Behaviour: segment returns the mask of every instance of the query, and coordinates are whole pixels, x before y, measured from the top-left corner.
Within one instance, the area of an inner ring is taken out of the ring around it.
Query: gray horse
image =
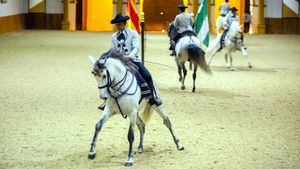
[[[108,51],[110,52],[104,53],[96,62],[91,55],[89,59],[93,67],[92,72],[98,84],[98,88],[100,93],[100,98],[106,100],[106,105],[101,118],[96,125],[94,134],[89,153],[89,158],[94,160],[96,153],[96,143],[98,135],[104,123],[115,114],[120,114],[124,117],[129,117],[130,121],[128,134],[129,148],[128,158],[124,166],[129,166],[133,165],[133,154],[132,149],[134,138],[134,133],[135,125],[137,125],[140,132],[140,141],[137,152],[142,153],[143,149],[143,142],[145,130],[145,126],[144,122],[146,122],[150,119],[153,108],[161,117],[165,125],[170,131],[178,150],[183,150],[184,148],[179,142],[179,140],[174,132],[170,121],[162,105],[158,106],[149,104],[148,99],[143,99],[141,96],[142,92],[135,76],[136,71],[137,71],[131,61],[119,53],[113,50]],[[143,107],[144,109],[140,118],[139,112]],[[157,88],[155,87],[158,95],[159,95]]]
[[[175,59],[177,65],[179,77],[179,80],[182,84],[181,89],[184,90],[185,88],[185,83],[184,85],[185,78],[187,74],[187,70],[185,67],[185,63],[186,61],[190,61],[193,66],[194,64],[193,77],[193,90],[191,91],[195,92],[195,86],[196,74],[198,67],[198,66],[205,72],[211,75],[211,71],[207,64],[205,60],[205,53],[200,47],[200,40],[190,32],[183,32],[182,36],[178,41],[175,46],[175,50],[176,54]],[[177,31],[175,27],[173,22],[169,24],[168,36],[170,37],[170,40],[174,39],[174,38],[177,33]],[[183,77],[182,75],[183,72]]]

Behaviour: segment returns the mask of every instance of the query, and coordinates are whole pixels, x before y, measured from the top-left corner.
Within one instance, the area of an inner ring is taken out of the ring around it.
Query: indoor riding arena
[[[170,56],[168,30],[168,22],[173,21],[178,12],[177,5],[182,4],[187,6],[186,13],[196,16],[200,7],[207,7],[210,42],[217,37],[215,28],[216,20],[220,14],[219,7],[225,1],[221,0],[187,0],[146,0],[112,0],[108,1],[90,0],[0,0],[0,169],[64,169],[125,168],[124,163],[127,159],[129,143],[127,137],[130,118],[124,119],[119,112],[105,123],[97,139],[97,152],[94,159],[88,158],[96,124],[104,111],[97,109],[104,102],[99,97],[98,85],[92,73],[93,68],[88,59],[89,54],[97,58],[110,49],[112,42],[112,34],[118,31],[114,24],[110,23],[120,11],[125,15],[130,3],[142,23],[139,39],[145,46],[140,46],[139,57],[144,56],[144,64],[150,72],[158,87],[164,108],[182,145],[185,150],[178,151],[171,135],[158,113],[154,112],[150,120],[145,126],[144,148],[142,153],[137,152],[140,138],[138,127],[134,129],[133,158],[133,168],[158,168],[245,169],[296,169],[300,168],[300,27],[299,0],[245,0],[229,1],[229,6],[238,8],[239,24],[244,25],[243,15],[245,11],[249,11],[252,20],[249,32],[244,33],[244,45],[252,65],[251,69],[240,51],[232,53],[234,70],[228,69],[224,59],[225,49],[217,53],[210,64],[211,76],[198,68],[196,80],[196,91],[192,93],[193,83],[192,73],[186,61],[188,71],[185,82],[185,90],[182,90],[175,60],[176,56]],[[128,29],[136,29],[129,19],[127,25]],[[207,64],[211,56],[211,52],[206,52],[205,57]]]

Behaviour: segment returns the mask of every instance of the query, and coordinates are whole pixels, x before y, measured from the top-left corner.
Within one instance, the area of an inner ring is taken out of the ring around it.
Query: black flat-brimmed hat
[[[177,8],[182,9],[188,8],[188,6],[183,5],[185,4],[181,4],[177,6]]]
[[[229,9],[232,11],[238,11],[238,9],[234,7]]]
[[[122,23],[120,22],[125,22],[130,19],[130,17],[126,15],[127,16],[123,16],[122,13],[120,13],[116,15],[114,19],[111,20],[111,24]]]

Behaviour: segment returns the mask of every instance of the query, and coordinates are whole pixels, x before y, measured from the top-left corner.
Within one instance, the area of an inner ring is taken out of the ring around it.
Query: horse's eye
[[[105,79],[106,77],[106,75],[103,75],[102,78]]]

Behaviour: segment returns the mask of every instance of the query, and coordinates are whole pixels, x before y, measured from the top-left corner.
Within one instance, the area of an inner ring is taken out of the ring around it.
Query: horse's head
[[[114,87],[124,80],[124,77],[127,76],[127,71],[132,72],[130,73],[135,74],[137,71],[137,67],[131,62],[129,58],[125,57],[122,53],[117,50],[113,48],[107,52],[101,55],[97,61],[94,60],[91,56],[89,57],[90,61],[92,64],[93,68],[92,73],[97,81],[101,99],[107,99],[111,93],[111,90],[115,90]]]
[[[233,21],[230,26],[229,30],[230,34],[238,39],[239,39],[241,38],[243,33],[242,32],[242,28],[240,24],[236,21]]]
[[[92,73],[94,76],[98,84],[98,88],[100,93],[100,98],[105,100],[109,97],[109,93],[108,90],[112,83],[112,80],[106,64],[107,57],[106,56],[108,53],[109,52],[105,53],[101,56],[100,55],[99,59],[96,61],[95,62],[91,56],[89,58],[91,62],[93,65]]]
[[[170,22],[172,23],[168,23],[168,35],[172,40],[176,34],[177,31],[174,25],[174,22]]]

